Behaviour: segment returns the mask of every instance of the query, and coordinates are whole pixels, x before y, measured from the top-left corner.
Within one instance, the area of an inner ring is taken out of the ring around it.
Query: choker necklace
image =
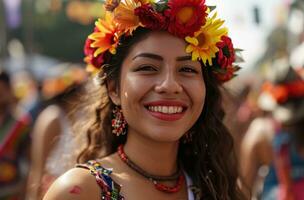
[[[120,145],[117,152],[121,160],[128,165],[128,166],[139,174],[151,181],[154,185],[157,190],[168,193],[173,193],[178,192],[181,188],[184,181],[184,176],[181,170],[180,169],[172,175],[168,176],[158,176],[152,175],[146,172],[137,165],[132,161],[131,161],[125,153],[123,149],[123,145]],[[163,184],[159,183],[159,181],[172,181],[174,180],[176,181],[176,185],[172,187],[167,186]]]

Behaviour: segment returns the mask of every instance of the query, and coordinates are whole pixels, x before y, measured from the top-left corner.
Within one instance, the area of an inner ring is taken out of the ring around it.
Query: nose
[[[159,93],[177,94],[182,92],[183,90],[183,89],[176,76],[173,72],[169,72],[161,76],[159,83],[155,86],[155,91]]]

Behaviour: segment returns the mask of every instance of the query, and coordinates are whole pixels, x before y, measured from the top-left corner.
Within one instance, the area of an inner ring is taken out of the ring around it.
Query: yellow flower
[[[92,48],[97,48],[95,52],[94,53],[94,57],[96,57],[100,54],[103,53],[108,50],[113,54],[115,54],[117,45],[118,45],[119,39],[120,34],[115,23],[113,21],[111,14],[107,12],[105,16],[105,20],[99,19],[98,20],[95,24],[96,28],[94,32],[90,35],[87,37],[93,41],[91,45]]]
[[[145,4],[149,4],[150,2],[150,4],[155,3],[155,0],[134,0],[137,2],[141,3],[141,5]]]
[[[91,64],[87,64],[86,66],[86,70],[85,68],[86,72],[88,72],[90,74],[95,75],[100,72],[100,69],[98,69],[92,65]]]
[[[134,14],[134,10],[141,5],[137,2],[132,0],[125,0],[125,1],[120,3],[116,8],[114,11],[114,17],[113,19],[114,21],[117,25],[119,30],[123,30],[125,33],[130,34],[139,26],[139,17]]]
[[[201,59],[206,66],[207,62],[211,65],[212,65],[212,58],[214,58],[219,50],[217,46],[216,47],[217,42],[221,41],[221,37],[224,35],[227,35],[228,30],[224,27],[220,27],[223,25],[224,21],[219,19],[216,19],[217,13],[215,13],[211,18],[207,18],[206,24],[200,28],[200,30],[194,33],[194,37],[187,36],[185,39],[189,44],[186,48],[186,52],[188,53],[192,53],[192,60],[196,60]]]

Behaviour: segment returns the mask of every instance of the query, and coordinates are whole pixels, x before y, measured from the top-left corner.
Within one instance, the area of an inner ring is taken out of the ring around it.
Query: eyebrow
[[[192,60],[192,57],[187,55],[187,56],[176,57],[178,58],[175,60],[180,61],[185,61]]]
[[[132,60],[134,60],[139,57],[143,57],[150,58],[157,60],[163,61],[165,59],[161,56],[156,54],[150,53],[141,53],[137,55],[132,58]],[[191,56],[186,55],[188,56],[184,56],[178,57],[175,59],[178,61],[184,61],[191,60]]]

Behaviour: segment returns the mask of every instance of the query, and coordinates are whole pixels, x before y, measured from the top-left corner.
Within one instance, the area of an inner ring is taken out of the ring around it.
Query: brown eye
[[[186,67],[182,67],[180,70],[181,72],[192,73],[197,73],[199,72],[192,67],[184,66]]]
[[[157,68],[153,66],[149,65],[142,65],[138,67],[135,71],[157,71]]]

